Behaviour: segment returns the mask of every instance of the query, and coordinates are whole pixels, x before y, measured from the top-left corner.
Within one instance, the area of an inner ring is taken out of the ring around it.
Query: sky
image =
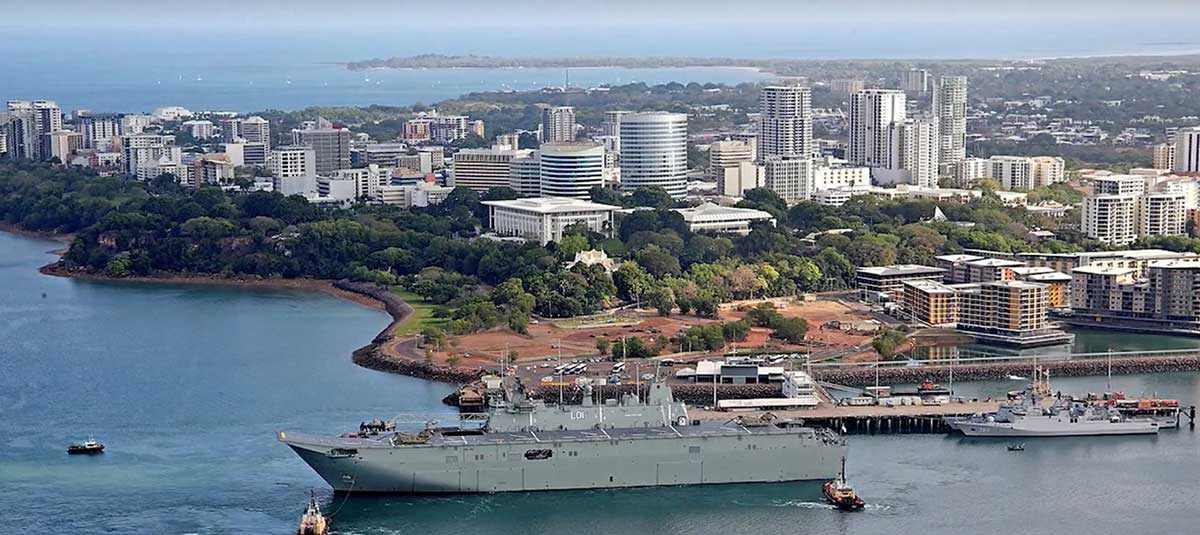
[[[992,24],[1006,22],[1050,28],[1060,24],[1132,25],[1184,20],[1200,23],[1200,11],[1193,0],[861,0],[757,0],[743,1],[721,0],[452,0],[448,2],[397,0],[193,0],[56,0],[51,11],[44,3],[27,0],[0,0],[0,27],[35,28],[64,27],[174,29],[211,28],[307,29],[311,30],[386,29],[403,32],[414,24],[438,24],[456,27],[502,27],[534,29],[548,25],[575,28],[692,26],[720,27],[751,24],[839,24],[894,28],[899,24]]]

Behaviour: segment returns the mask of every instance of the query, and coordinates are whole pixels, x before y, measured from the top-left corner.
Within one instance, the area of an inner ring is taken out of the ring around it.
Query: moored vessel
[[[551,404],[528,397],[514,380],[502,397],[491,398],[486,413],[460,415],[466,424],[477,422],[482,425],[443,427],[431,421],[419,432],[390,431],[350,436],[327,436],[281,431],[276,437],[290,447],[337,491],[393,493],[463,493],[637,487],[646,486],[822,480],[835,476],[846,449],[845,439],[831,430],[771,416],[714,421],[691,420],[684,404],[674,400],[668,386],[654,381],[640,395],[624,394],[618,399],[595,400],[586,386],[581,405]]]

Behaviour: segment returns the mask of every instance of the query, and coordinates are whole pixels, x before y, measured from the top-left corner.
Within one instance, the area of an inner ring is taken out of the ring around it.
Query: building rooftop
[[[1051,271],[1047,273],[1041,273],[1029,275],[1026,277],[1028,281],[1042,283],[1065,282],[1070,282],[1073,278],[1069,275],[1055,271]]]
[[[907,280],[902,282],[903,285],[917,289],[929,294],[955,294],[954,289],[939,282],[928,280],[919,279],[917,280]]]
[[[1154,268],[1181,269],[1195,269],[1200,268],[1200,258],[1176,258],[1178,259],[1158,260],[1149,262],[1148,266]]]
[[[869,267],[861,267],[857,269],[857,273],[863,273],[882,276],[919,275],[930,275],[943,273],[946,271],[941,268],[911,264],[898,264],[896,265]]]
[[[536,197],[511,200],[481,201],[484,205],[514,210],[533,212],[544,214],[555,213],[589,211],[617,211],[620,207],[576,199],[553,197]]]
[[[1012,270],[1017,276],[1031,276],[1057,272],[1053,269],[1048,267],[1041,267],[1021,266],[1019,267],[1013,267]]]
[[[1120,267],[1094,266],[1082,266],[1072,270],[1072,274],[1076,273],[1102,275],[1119,275],[1136,274],[1138,270],[1134,268]]]
[[[936,256],[935,259],[937,260],[954,263],[964,262],[968,262],[982,259],[985,257],[967,254],[952,254],[950,255],[946,255]]]
[[[967,262],[970,266],[985,267],[1008,267],[1013,268],[1027,265],[1023,262],[1012,260],[996,258],[982,258],[980,259]]]

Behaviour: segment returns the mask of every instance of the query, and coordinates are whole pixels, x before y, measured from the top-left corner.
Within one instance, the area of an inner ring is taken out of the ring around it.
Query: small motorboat
[[[328,520],[322,513],[314,495],[310,493],[310,499],[301,517],[299,527],[295,535],[326,535],[328,532]]]
[[[89,455],[103,453],[104,449],[104,445],[100,443],[93,438],[90,438],[82,444],[78,443],[74,443],[68,446],[67,453],[71,455]]]
[[[1007,446],[1007,450],[1011,452],[1017,452],[1026,450],[1024,444],[1012,444]]]
[[[823,485],[823,495],[828,502],[838,508],[844,511],[856,511],[864,508],[865,502],[858,496],[850,485],[845,481],[845,460],[843,457],[842,462],[842,469],[838,476],[835,480],[827,482]]]

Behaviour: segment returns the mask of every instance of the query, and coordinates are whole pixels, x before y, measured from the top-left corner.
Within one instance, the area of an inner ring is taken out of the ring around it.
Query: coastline
[[[520,64],[512,65],[467,65],[403,66],[369,65],[370,60],[337,62],[332,63],[350,72],[461,70],[554,70],[569,69],[574,70],[619,68],[637,70],[705,68],[733,69],[754,71],[767,75],[794,77],[801,75],[780,75],[770,63],[793,63],[800,64],[846,62],[955,62],[1035,62],[1137,58],[1157,58],[1190,57],[1200,55],[1200,48],[1188,48],[1176,50],[1127,50],[1059,55],[1050,55],[1033,52],[1008,56],[946,58],[924,57],[871,57],[837,58],[820,57],[808,58],[724,58],[736,61],[757,63],[759,65],[703,63],[704,58],[695,58],[698,62],[675,65],[629,65],[615,64],[547,65]],[[643,56],[623,56],[614,59],[640,60]],[[526,59],[550,60],[571,58],[532,57]]]
[[[98,282],[113,282],[117,283],[207,285],[308,291],[321,293],[366,307],[387,312],[392,319],[371,341],[351,353],[353,362],[359,366],[381,372],[399,374],[421,379],[454,384],[472,381],[481,376],[481,371],[440,365],[424,360],[417,346],[417,336],[397,338],[391,333],[413,314],[413,309],[400,297],[374,285],[343,280],[293,279],[230,278],[207,275],[189,275],[171,274],[160,276],[115,277],[79,270],[67,269],[61,264],[61,257],[74,236],[70,234],[30,231],[8,223],[0,223],[0,231],[18,236],[60,242],[65,246],[53,251],[60,259],[40,267],[38,271],[44,275]]]

